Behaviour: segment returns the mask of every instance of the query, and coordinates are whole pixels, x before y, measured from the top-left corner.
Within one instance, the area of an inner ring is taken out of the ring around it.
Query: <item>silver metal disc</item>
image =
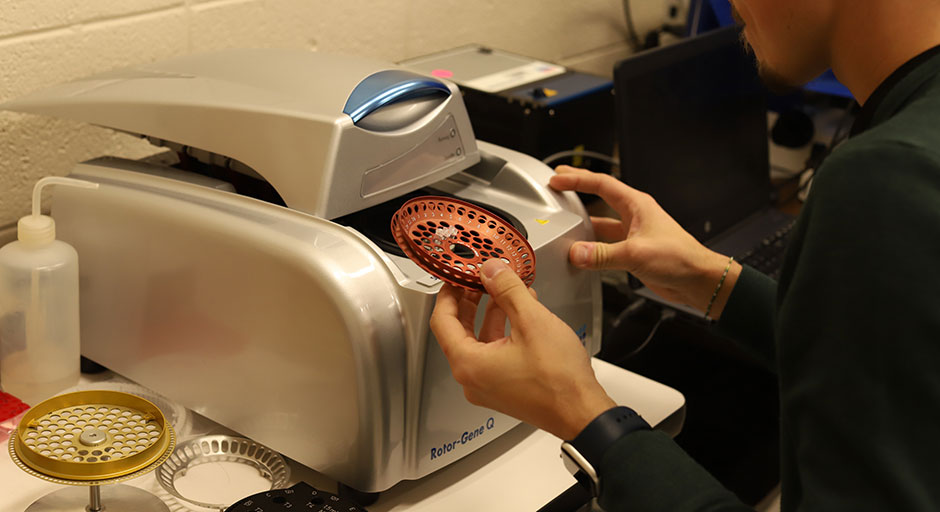
[[[101,504],[103,512],[170,512],[169,507],[157,497],[149,492],[138,488],[126,485],[108,485],[100,487]],[[25,512],[86,512],[90,499],[90,492],[88,487],[67,487],[43,496],[27,508]]]

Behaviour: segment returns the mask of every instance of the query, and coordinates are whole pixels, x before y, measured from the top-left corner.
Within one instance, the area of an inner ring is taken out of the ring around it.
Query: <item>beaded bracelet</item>
[[[710,312],[726,278],[727,275],[734,260],[734,256],[731,256],[716,287],[705,311],[705,315],[704,315],[707,320],[712,320],[710,316]]]

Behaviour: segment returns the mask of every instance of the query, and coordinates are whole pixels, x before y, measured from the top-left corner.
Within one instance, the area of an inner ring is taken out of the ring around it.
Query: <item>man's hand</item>
[[[615,405],[597,381],[590,364],[590,358],[576,335],[566,324],[538,302],[533,291],[528,289],[510,268],[496,258],[483,263],[481,274],[483,284],[491,297],[479,335],[474,333],[474,320],[481,295],[444,284],[438,295],[430,326],[450,364],[454,377],[464,388],[465,396],[471,403],[503,412],[567,440],[573,439],[596,416]],[[504,336],[507,317],[510,323],[510,335]]]
[[[570,262],[579,268],[600,269],[616,269],[628,271],[663,298],[692,306],[704,311],[728,262],[728,257],[709,250],[687,232],[661,208],[651,196],[630,187],[613,177],[567,166],[559,166],[548,184],[558,191],[574,191],[598,195],[619,214],[620,219],[592,217],[592,223],[597,237],[610,243],[584,241],[573,244],[569,253]],[[736,264],[731,268],[722,288],[724,292],[713,305],[710,317],[718,318],[742,268]]]

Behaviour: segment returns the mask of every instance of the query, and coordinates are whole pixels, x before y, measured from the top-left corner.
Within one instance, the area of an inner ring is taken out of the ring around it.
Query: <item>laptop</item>
[[[615,65],[614,76],[621,178],[628,185],[648,193],[685,229],[708,247],[746,262],[758,254],[764,259],[751,264],[776,278],[785,238],[794,219],[773,207],[768,148],[767,94],[759,79],[753,57],[747,54],[739,40],[739,27],[726,27],[632,56]],[[701,316],[702,312],[666,302],[647,289],[639,288],[638,294]]]

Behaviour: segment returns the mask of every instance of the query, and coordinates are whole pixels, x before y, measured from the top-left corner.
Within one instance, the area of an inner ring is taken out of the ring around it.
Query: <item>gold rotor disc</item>
[[[11,444],[15,456],[38,474],[65,480],[94,481],[115,479],[148,468],[171,452],[175,443],[173,431],[160,410],[149,401],[131,394],[114,391],[89,390],[60,395],[39,403],[28,411],[21,420]]]

